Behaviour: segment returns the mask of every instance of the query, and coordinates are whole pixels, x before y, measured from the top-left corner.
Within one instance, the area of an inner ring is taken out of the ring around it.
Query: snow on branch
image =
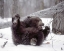
[[[60,3],[55,6],[54,6],[50,8],[39,11],[32,14],[29,15],[31,16],[37,16],[43,18],[53,18],[54,14],[56,14],[56,13],[64,11],[64,1]]]

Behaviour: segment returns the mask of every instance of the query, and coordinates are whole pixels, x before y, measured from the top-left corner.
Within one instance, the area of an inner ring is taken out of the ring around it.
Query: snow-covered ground
[[[51,30],[48,36],[41,46],[36,46],[24,45],[20,45],[16,46],[13,44],[12,37],[11,27],[7,27],[9,28],[0,29],[0,51],[64,51],[64,42],[63,38],[64,40],[64,35],[56,35],[53,33],[52,32]],[[53,27],[51,26],[52,24],[51,20],[52,22],[52,18],[46,18],[48,19],[44,18],[41,18],[43,22],[44,23],[46,23],[44,24],[50,26],[51,29]],[[5,26],[5,25],[4,24],[4,26]],[[5,44],[6,44],[6,45],[5,46]]]

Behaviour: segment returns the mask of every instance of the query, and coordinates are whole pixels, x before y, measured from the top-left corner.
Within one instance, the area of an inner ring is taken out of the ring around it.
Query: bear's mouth
[[[38,26],[44,26],[44,23],[41,21],[39,21]]]

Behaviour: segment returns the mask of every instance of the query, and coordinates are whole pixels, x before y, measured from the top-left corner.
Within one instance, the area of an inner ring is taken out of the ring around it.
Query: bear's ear
[[[16,14],[15,17],[20,20],[20,15],[18,14]]]

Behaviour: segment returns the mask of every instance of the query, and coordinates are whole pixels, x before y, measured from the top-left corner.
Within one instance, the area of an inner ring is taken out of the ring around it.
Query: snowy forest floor
[[[64,42],[63,38],[64,40],[64,35],[58,35],[60,34],[57,35],[53,33],[52,32],[51,30],[48,36],[41,46],[37,46],[25,45],[21,45],[23,44],[16,46],[14,45],[12,40],[12,36],[11,27],[7,27],[9,28],[0,29],[0,51],[64,51]],[[44,24],[50,26],[50,27],[52,31],[52,21],[51,23],[52,19],[53,18],[41,18]],[[4,26],[5,26],[5,25],[4,24]]]

